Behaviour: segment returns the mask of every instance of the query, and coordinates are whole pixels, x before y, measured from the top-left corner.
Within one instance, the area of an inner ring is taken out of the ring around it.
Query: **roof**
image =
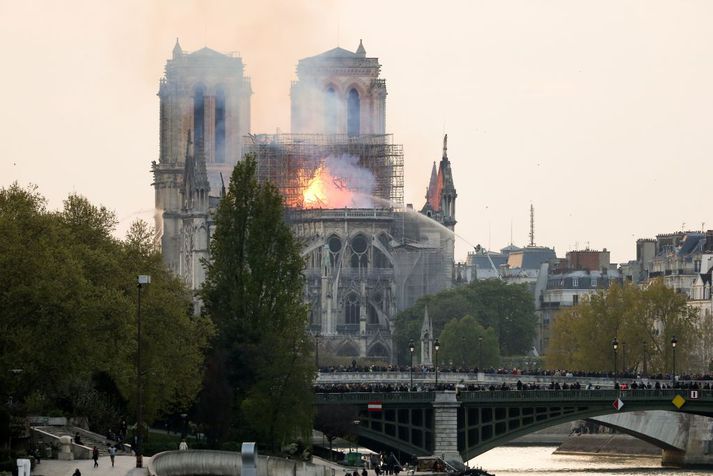
[[[200,49],[189,54],[189,56],[206,56],[219,57],[223,57],[228,56],[224,54],[214,50],[207,47],[204,47]]]
[[[347,50],[340,47],[335,48],[327,51],[317,55],[305,58],[303,60],[317,59],[334,58],[357,58],[360,56],[355,53]]]

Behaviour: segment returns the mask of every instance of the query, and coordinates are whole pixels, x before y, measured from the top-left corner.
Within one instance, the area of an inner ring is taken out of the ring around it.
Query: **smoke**
[[[358,164],[359,157],[343,154],[339,156],[328,156],[324,161],[324,166],[332,180],[327,185],[328,189],[329,207],[336,208],[350,207],[357,208],[373,208],[372,196],[376,186],[376,181],[372,172]]]

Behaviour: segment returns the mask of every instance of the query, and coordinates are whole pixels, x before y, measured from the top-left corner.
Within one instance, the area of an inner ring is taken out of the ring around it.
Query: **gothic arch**
[[[194,144],[195,144],[204,139],[205,123],[205,101],[206,87],[201,83],[197,83],[193,88],[193,128]]]
[[[346,98],[347,108],[347,135],[351,137],[360,135],[361,131],[361,96],[362,96],[356,86],[351,86],[348,90]]]
[[[336,354],[337,356],[346,357],[359,357],[359,350],[357,346],[351,341],[346,341],[338,347]]]
[[[372,358],[379,357],[388,358],[389,354],[388,350],[385,345],[380,342],[377,342],[370,346],[367,352],[367,356]]]
[[[361,305],[360,298],[359,294],[354,291],[350,291],[346,296],[344,302],[344,324],[359,324],[360,318]]]
[[[216,86],[215,99],[214,122],[214,133],[215,137],[214,141],[215,155],[215,162],[220,163],[225,163],[226,159],[226,126],[227,104],[225,91],[222,85]]]
[[[359,232],[352,236],[349,241],[351,250],[352,252],[350,258],[350,266],[353,268],[357,268],[366,269],[368,265],[368,261],[369,241],[363,233]]]

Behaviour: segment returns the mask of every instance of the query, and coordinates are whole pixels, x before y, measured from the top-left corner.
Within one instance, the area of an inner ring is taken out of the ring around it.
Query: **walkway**
[[[94,460],[74,460],[70,461],[52,460],[42,460],[41,464],[35,466],[31,476],[72,476],[75,470],[78,468],[83,476],[147,476],[146,467],[151,457],[144,457],[143,462],[144,468],[140,469],[135,468],[136,462],[135,456],[122,454],[116,456],[114,468],[111,464],[109,456],[103,456],[99,458],[99,468],[93,468]]]

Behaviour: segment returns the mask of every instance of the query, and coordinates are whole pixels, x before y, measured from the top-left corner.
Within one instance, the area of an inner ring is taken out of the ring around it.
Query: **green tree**
[[[536,320],[532,295],[525,285],[517,284],[508,284],[499,280],[483,280],[443,291],[437,294],[426,296],[418,300],[415,305],[398,314],[396,320],[395,344],[400,362],[408,362],[408,340],[418,341],[425,308],[427,307],[434,326],[434,334],[438,337],[448,321],[454,319],[460,319],[467,315],[472,316],[482,327],[494,330],[498,344],[498,353],[502,355],[523,355],[531,350],[536,328]]]
[[[675,335],[679,341],[677,352],[677,366],[679,370],[687,368],[690,354],[695,351],[697,339],[693,327],[698,313],[687,305],[686,297],[665,286],[661,279],[655,279],[643,288],[628,283],[623,286],[615,284],[608,289],[600,291],[583,300],[576,306],[559,312],[553,324],[550,341],[546,354],[546,365],[550,368],[560,368],[612,372],[614,368],[614,352],[611,340],[616,337],[619,344],[616,366],[618,371],[637,369],[643,370],[643,364],[646,359],[647,371],[651,373],[665,373],[671,371],[672,354],[671,339]]]
[[[219,334],[216,348],[225,350],[227,373],[226,377],[234,396],[234,425],[240,438],[251,437],[274,449],[292,437],[308,437],[312,422],[312,381],[314,369],[310,356],[311,348],[305,336],[308,314],[302,299],[304,261],[300,254],[300,246],[283,218],[284,210],[280,193],[273,185],[257,183],[255,157],[248,156],[234,168],[227,194],[222,201],[216,215],[216,231],[211,246],[212,261],[207,264],[207,279],[202,291],[206,311],[216,324]]]
[[[23,368],[16,381],[17,394],[26,397],[34,408],[63,411],[68,414],[87,414],[88,408],[107,408],[102,414],[92,415],[91,425],[104,425],[103,417],[112,414],[127,401],[134,406],[136,334],[136,274],[152,274],[153,281],[142,302],[147,389],[145,398],[147,421],[162,411],[190,404],[199,388],[204,349],[213,328],[206,318],[194,318],[187,312],[190,296],[184,284],[171,275],[163,264],[159,253],[149,245],[150,230],[144,222],[135,223],[127,241],[113,238],[115,215],[105,208],[95,206],[81,196],[69,195],[61,211],[48,211],[44,199],[35,188],[24,189],[15,184],[0,191],[0,346],[0,389],[9,388],[9,369]],[[97,380],[109,382],[100,389]],[[96,404],[88,403],[90,396]]]
[[[453,319],[447,322],[439,338],[441,346],[439,353],[439,363],[444,366],[448,365],[471,368],[475,367],[482,368],[497,366],[499,362],[498,338],[494,328],[485,328],[481,325],[471,316],[466,316],[461,319]]]

